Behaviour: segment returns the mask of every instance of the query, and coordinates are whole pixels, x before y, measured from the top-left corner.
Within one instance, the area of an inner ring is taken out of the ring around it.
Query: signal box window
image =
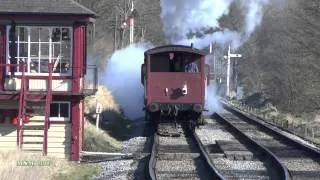
[[[47,75],[49,71],[48,66],[49,63],[53,63],[53,75],[59,76],[60,75],[71,75],[72,73],[70,67],[72,56],[72,27],[42,26],[16,26],[15,30],[15,34],[11,34],[11,28],[12,27],[8,26],[7,31],[7,37],[9,40],[7,46],[9,47],[7,51],[16,53],[17,63],[23,62],[27,63],[26,74],[31,75]],[[10,64],[11,53],[8,53],[7,59],[7,63]],[[18,67],[15,72],[19,75],[22,70]],[[12,40],[15,40],[16,48],[12,47],[13,43]],[[8,38],[13,37],[15,38]]]
[[[68,102],[53,102],[50,107],[50,120],[56,120],[69,121],[70,119],[70,103]]]

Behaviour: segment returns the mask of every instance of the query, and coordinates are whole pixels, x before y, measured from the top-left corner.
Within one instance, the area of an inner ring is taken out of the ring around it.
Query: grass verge
[[[44,157],[40,155],[42,154],[37,155],[18,151],[13,151],[9,152],[0,152],[0,180],[45,180],[50,179],[54,180],[56,179],[69,180],[73,180],[75,179],[80,180],[88,179],[95,175],[99,172],[99,168],[95,165],[91,164],[81,164],[51,157]]]
[[[84,121],[85,125],[84,150],[87,151],[109,152],[111,152],[115,151],[119,149],[121,145],[120,142],[111,137],[109,134],[104,131],[100,129],[96,129],[96,128],[92,123],[87,120]]]
[[[96,131],[91,131],[90,128],[87,134],[85,135],[88,141],[86,142],[99,140],[90,138],[93,137],[98,137],[103,132],[112,137],[114,140],[119,141],[127,140],[131,133],[132,129],[131,121],[126,118],[120,107],[116,102],[111,93],[107,88],[103,86],[99,86],[98,90],[95,95],[87,97],[85,100],[85,111],[87,115],[86,117],[87,121],[87,127],[92,127],[94,126],[96,122],[95,109],[98,101],[102,106],[102,110],[100,122],[100,129],[103,130],[98,132]],[[99,144],[93,145],[88,144],[87,148],[93,149],[95,147],[101,149]],[[98,133],[99,135],[94,135],[94,133]],[[112,145],[112,141],[108,144]],[[102,144],[107,142],[105,140]],[[109,137],[104,139],[110,139]]]

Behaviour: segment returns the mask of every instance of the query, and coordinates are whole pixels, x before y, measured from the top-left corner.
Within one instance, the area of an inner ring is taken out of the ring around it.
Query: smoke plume
[[[102,76],[101,82],[111,91],[114,97],[120,105],[124,112],[126,116],[132,120],[139,118],[144,116],[142,109],[144,105],[143,104],[143,100],[144,92],[143,87],[140,81],[140,72],[141,64],[143,64],[144,58],[144,51],[150,48],[148,45],[136,44],[120,50],[116,51],[108,61],[105,73]]]
[[[270,2],[268,0],[186,0],[177,0],[173,1],[169,0],[161,0],[161,16],[164,26],[164,30],[171,43],[190,45],[190,42],[193,42],[197,48],[207,47],[210,42],[215,42],[223,46],[230,42],[232,43],[233,48],[237,48],[244,42],[245,42],[254,30],[261,22],[263,14],[263,7]],[[226,29],[220,27],[219,20],[223,15],[228,15],[230,11],[230,5],[236,1],[240,1],[242,12],[245,16],[244,23],[245,26],[239,31],[233,31]],[[211,33],[206,33],[201,37],[195,37],[191,38],[187,36],[192,32],[200,32],[204,29],[216,29],[218,30]]]

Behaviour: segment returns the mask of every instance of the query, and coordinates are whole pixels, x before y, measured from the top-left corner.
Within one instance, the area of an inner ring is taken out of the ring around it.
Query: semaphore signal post
[[[240,54],[232,54],[231,51],[231,47],[229,44],[228,52],[227,56],[224,56],[224,59],[227,59],[228,63],[227,61],[227,87],[226,96],[230,98],[230,76],[231,62],[231,58],[240,58],[243,56]]]

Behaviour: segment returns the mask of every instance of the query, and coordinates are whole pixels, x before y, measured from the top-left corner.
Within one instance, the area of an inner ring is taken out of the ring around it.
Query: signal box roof
[[[73,0],[0,0],[0,15],[21,15],[26,14],[31,15],[29,14],[40,15],[83,15],[91,17],[97,17],[96,13],[78,3]]]
[[[152,49],[147,50],[145,53],[145,55],[158,54],[158,53],[175,52],[187,52],[204,56],[206,55],[206,53],[198,49],[194,48],[190,46],[176,45],[165,45],[167,46],[162,46],[156,47]]]

